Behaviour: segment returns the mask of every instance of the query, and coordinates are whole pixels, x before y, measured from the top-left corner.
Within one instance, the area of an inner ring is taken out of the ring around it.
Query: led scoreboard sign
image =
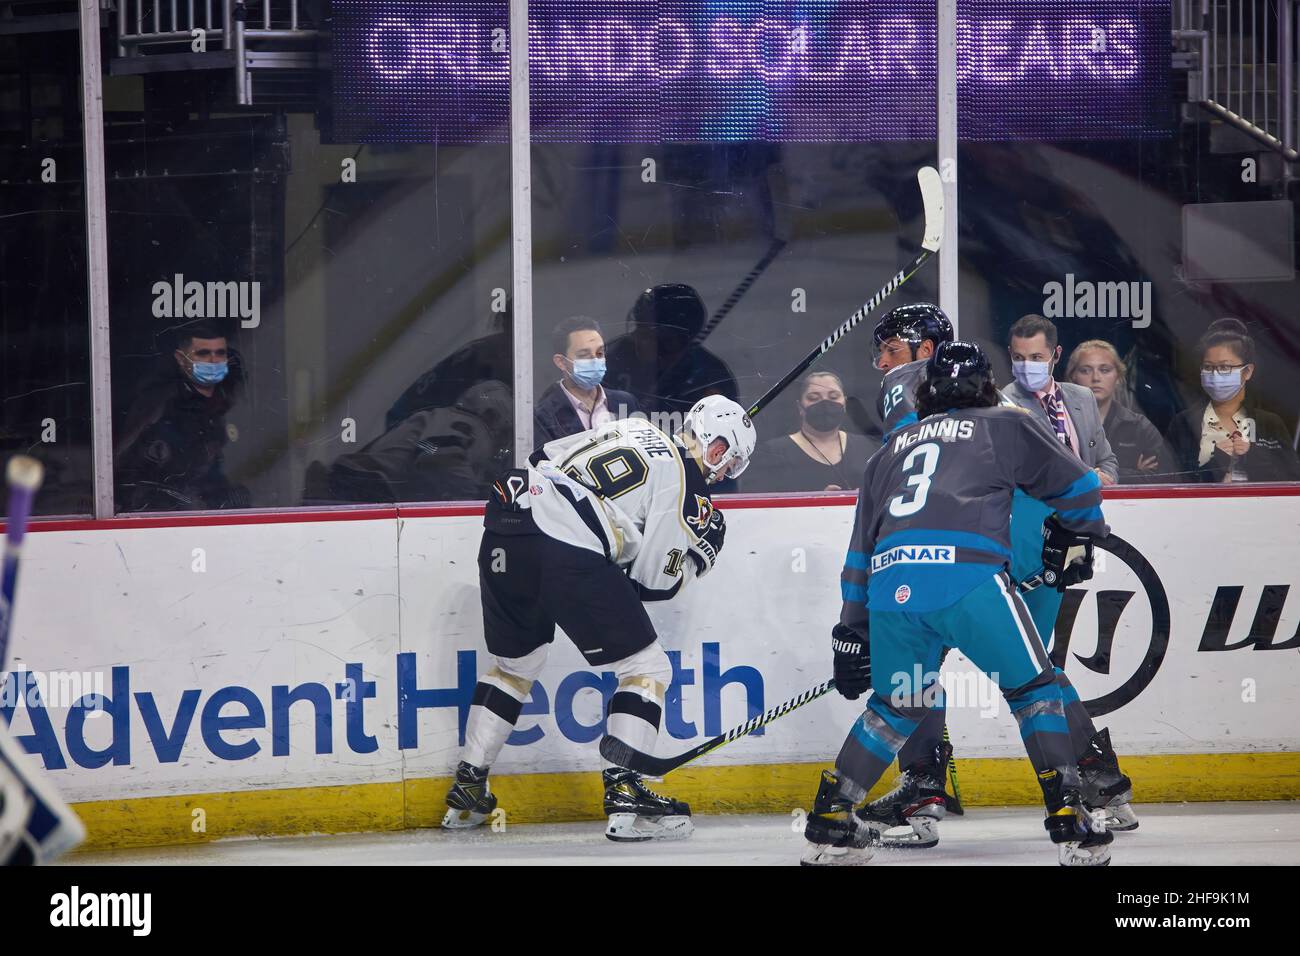
[[[936,0],[531,0],[529,41],[532,135],[537,142],[714,142],[745,139],[778,142],[863,142],[936,137]],[[1169,0],[958,0],[957,61],[960,136],[969,140],[1141,138],[1166,136],[1171,128]],[[509,105],[508,5],[505,0],[334,0],[333,113],[329,135],[334,142],[465,144],[508,141]]]

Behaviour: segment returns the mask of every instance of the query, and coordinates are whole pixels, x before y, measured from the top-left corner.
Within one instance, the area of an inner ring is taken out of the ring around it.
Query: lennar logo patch
[[[51,898],[50,925],[56,927],[130,927],[134,936],[148,936],[151,931],[151,893],[82,893],[77,885],[73,885],[68,893],[56,893]]]
[[[955,562],[955,549],[949,546],[901,545],[872,556],[871,571],[876,573],[894,564],[900,563],[919,564],[950,564]]]

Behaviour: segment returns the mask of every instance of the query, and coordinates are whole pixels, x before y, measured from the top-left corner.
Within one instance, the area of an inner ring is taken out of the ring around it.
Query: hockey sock
[[[946,720],[946,707],[944,701],[927,710],[917,729],[906,741],[898,753],[898,763],[901,771],[924,761],[932,761],[936,752],[943,740],[943,732]],[[941,775],[944,768],[940,768]]]
[[[1060,691],[1063,700],[1065,716],[1068,724],[1071,743],[1077,761],[1090,751],[1090,742],[1096,733],[1096,729],[1075,688],[1060,668],[1056,668],[1056,684]]]
[[[1079,779],[1064,708],[1064,702],[1053,671],[1047,670],[1024,686],[1004,693],[1018,724],[1022,740],[1035,771],[1040,777],[1051,770],[1061,774],[1063,786],[1075,789],[1079,787]]]
[[[855,803],[861,802],[890,765],[910,735],[915,732],[925,714],[923,707],[897,707],[887,698],[873,691],[867,702],[863,715],[853,726],[836,759],[836,768],[840,781],[840,793]]]
[[[487,770],[493,764],[520,716],[522,705],[531,693],[532,680],[514,675],[494,667],[478,681],[473,694],[466,730],[466,741],[462,759],[474,766]]]
[[[607,723],[607,733],[637,750],[648,753],[653,751],[660,724],[665,690],[664,685],[650,677],[640,676],[623,680],[610,700]]]

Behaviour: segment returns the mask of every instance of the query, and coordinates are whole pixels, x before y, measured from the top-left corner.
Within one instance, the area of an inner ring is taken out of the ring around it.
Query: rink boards
[[[429,825],[439,817],[447,773],[454,767],[475,678],[485,661],[475,562],[481,519],[469,509],[372,510],[249,522],[230,516],[140,528],[124,521],[40,531],[28,538],[17,606],[11,671],[0,691],[0,711],[87,819],[94,846],[174,843],[247,833],[319,832]],[[1300,798],[1300,723],[1295,719],[1294,689],[1300,682],[1299,497],[1287,494],[1109,500],[1111,526],[1132,547],[1103,555],[1096,579],[1067,597],[1065,667],[1112,734],[1144,801]],[[838,577],[854,512],[846,495],[829,505],[798,499],[730,502],[726,548],[716,571],[672,602],[650,608],[675,669],[658,751],[679,752],[830,677],[829,631],[840,605]],[[613,674],[590,671],[561,633],[509,745],[492,771],[511,821],[585,819],[599,813],[596,742]],[[833,695],[671,776],[666,790],[704,810],[787,812],[810,801],[817,767],[832,759],[861,706]],[[1036,803],[1038,795],[1011,716],[994,688],[954,654],[943,668],[963,799],[970,804]]]

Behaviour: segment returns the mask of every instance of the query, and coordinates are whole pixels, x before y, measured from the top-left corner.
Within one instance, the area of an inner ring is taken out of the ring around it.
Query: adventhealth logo
[[[136,937],[151,935],[151,893],[82,893],[77,885],[73,885],[68,893],[56,893],[51,898],[50,925],[56,927],[129,927]]]
[[[158,763],[177,763],[188,745],[199,744],[215,758],[230,761],[249,760],[268,747],[275,758],[291,754],[290,710],[300,725],[308,713],[315,754],[333,754],[337,742],[349,752],[364,754],[379,750],[379,740],[368,730],[378,718],[365,705],[377,697],[377,682],[365,679],[363,663],[345,663],[342,682],[279,684],[260,690],[235,684],[207,692],[196,688],[180,690],[177,704],[165,708],[151,691],[134,687],[130,665],[112,667],[108,694],[87,694],[70,706],[60,734],[30,672],[9,672],[0,686],[0,720],[10,724],[20,701],[32,729],[15,737],[27,751],[40,756],[48,770],[66,769],[70,762],[84,768],[131,765],[151,751]],[[764,679],[758,668],[746,665],[722,666],[720,643],[703,643],[699,669],[682,666],[680,651],[667,651],[675,675],[665,698],[664,727],[671,737],[683,740],[722,733],[721,697],[723,688],[734,684],[744,688],[748,719],[765,710]],[[532,745],[554,731],[576,744],[595,741],[604,734],[604,719],[584,724],[575,714],[575,699],[586,689],[600,693],[603,714],[619,683],[613,671],[580,671],[567,674],[552,689],[537,681],[508,744],[520,746]],[[456,655],[454,687],[422,685],[414,652],[395,655],[398,749],[418,748],[420,711],[451,707],[457,711],[459,743],[463,745],[468,714],[479,669],[476,650],[460,650]],[[697,685],[702,693],[693,696],[694,712],[688,716],[681,689]],[[342,741],[336,741],[336,723],[342,723]],[[87,734],[87,718],[100,715]],[[143,741],[135,730],[143,725]]]

